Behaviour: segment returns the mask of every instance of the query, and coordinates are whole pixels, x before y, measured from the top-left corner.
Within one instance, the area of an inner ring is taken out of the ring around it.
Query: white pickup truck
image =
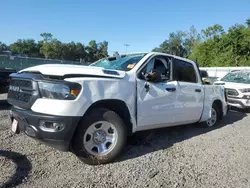
[[[31,137],[62,151],[71,151],[83,161],[88,164],[98,164],[111,162],[117,158],[123,150],[128,136],[138,131],[195,123],[201,124],[210,127],[215,125],[227,112],[227,107],[223,86],[203,85],[198,66],[193,61],[164,53],[151,52],[124,56],[113,61],[103,59],[88,66],[66,65],[41,65],[25,69],[17,73],[12,74],[8,94],[8,102],[13,105],[11,111],[12,131],[16,133],[22,132]]]
[[[248,70],[236,70],[228,73],[222,78],[215,82],[214,81],[214,85],[220,85],[224,86],[225,89],[228,106],[236,107],[237,108],[244,109],[249,111],[250,109],[250,71]]]

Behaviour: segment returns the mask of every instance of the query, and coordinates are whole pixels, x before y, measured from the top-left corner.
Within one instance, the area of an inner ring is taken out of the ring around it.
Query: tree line
[[[228,29],[226,32],[221,25],[217,24],[209,27],[198,32],[193,25],[188,31],[179,31],[173,32],[169,34],[169,38],[165,40],[157,47],[153,49],[153,51],[162,52],[171,54],[176,55],[187,58],[197,61],[200,66],[250,66],[250,19],[247,19],[245,24],[235,24]]]
[[[198,32],[193,25],[188,31],[178,31],[170,33],[168,39],[166,39],[157,47],[152,50],[153,51],[167,53],[187,58],[197,61],[200,66],[250,66],[250,19],[247,19],[245,24],[235,24],[226,31],[224,29],[221,25],[216,24]],[[41,33],[42,40],[37,42],[32,39],[20,39],[9,45],[0,42],[0,53],[9,50],[14,54],[24,54],[30,57],[34,57],[66,60],[90,62],[93,62],[104,57],[108,57],[108,42],[105,41],[97,43],[95,40],[91,40],[86,46],[79,42],[62,43],[62,42],[53,37],[52,33]],[[114,55],[119,53],[115,52]]]
[[[91,40],[86,46],[79,42],[75,43],[73,41],[69,43],[64,43],[53,37],[52,33],[43,33],[39,35],[43,38],[37,42],[33,39],[20,39],[13,43],[8,46],[0,41],[0,54],[6,51],[10,51],[14,55],[24,55],[29,57],[42,58],[56,59],[76,61],[93,62],[104,57],[108,57],[108,41],[99,42],[98,44],[95,40]]]

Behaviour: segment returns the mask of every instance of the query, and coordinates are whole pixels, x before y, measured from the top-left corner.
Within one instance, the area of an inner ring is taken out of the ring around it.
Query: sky
[[[127,52],[148,52],[168,38],[169,33],[179,30],[186,31],[193,25],[199,31],[215,24],[220,24],[226,30],[235,23],[239,23],[244,24],[247,18],[250,18],[250,0],[225,0],[221,1],[217,0],[204,1],[200,0],[153,0],[128,0],[124,1],[112,0],[93,0],[89,1],[85,0],[44,0],[40,1],[34,0],[10,0],[6,1],[2,0],[1,3],[0,40],[7,44],[13,43],[18,39],[24,39],[31,38],[37,40],[41,40],[40,33],[49,32],[53,34],[53,37],[63,42],[80,42],[86,45],[92,40],[96,40],[97,42],[108,41],[109,45],[108,51],[111,56],[115,50],[121,53],[126,53],[126,48],[124,44],[130,44],[127,48]]]

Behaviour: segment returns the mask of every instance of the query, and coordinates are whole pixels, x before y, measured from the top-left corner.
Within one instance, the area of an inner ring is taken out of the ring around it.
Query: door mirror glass
[[[145,74],[145,80],[149,81],[150,82],[156,82],[154,83],[161,82],[162,81],[161,74],[161,72],[155,69],[152,69],[151,71]]]
[[[202,78],[203,84],[205,84],[210,85],[210,81],[206,78]]]

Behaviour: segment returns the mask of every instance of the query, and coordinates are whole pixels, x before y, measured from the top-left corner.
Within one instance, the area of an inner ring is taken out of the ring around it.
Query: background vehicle
[[[194,123],[200,123],[208,127],[214,126],[227,112],[227,108],[223,86],[203,85],[198,66],[193,61],[175,56],[162,53],[151,52],[150,53],[128,56],[111,61],[102,60],[88,66],[64,65],[42,65],[22,70],[17,74],[13,74],[8,95],[8,102],[13,105],[12,112],[12,128],[14,132],[24,131],[27,135],[37,139],[60,150],[66,151],[70,148],[80,159],[89,164],[97,164],[110,162],[116,159],[123,149],[126,143],[127,136],[139,131]]]
[[[226,93],[228,101],[228,105],[233,106],[239,108],[245,109],[249,109],[250,105],[250,71],[248,70],[236,70],[238,71],[233,71],[227,74],[221,79],[218,81],[214,82],[215,85],[223,85],[225,88]]]
[[[2,68],[0,66],[0,94],[5,93],[9,92],[8,91],[8,88],[10,81],[9,75],[12,73],[15,73],[16,71],[12,69],[8,69]]]
[[[250,70],[250,67],[240,66],[236,66],[238,67],[200,67],[200,70],[205,71],[208,73],[209,77],[213,78],[217,78],[219,79],[223,77],[228,73],[234,71],[239,71]]]

